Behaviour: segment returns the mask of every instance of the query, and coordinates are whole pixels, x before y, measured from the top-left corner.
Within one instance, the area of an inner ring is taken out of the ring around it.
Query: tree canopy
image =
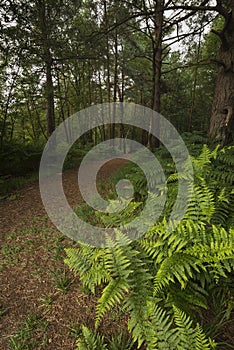
[[[208,134],[212,139],[224,145],[233,141],[233,65],[234,1],[228,1],[182,1],[142,0],[133,2],[112,0],[82,1],[50,0],[24,1],[3,0],[0,11],[1,23],[0,48],[0,92],[1,96],[0,117],[0,137],[1,147],[10,142],[28,143],[33,142],[43,143],[53,131],[57,125],[75,112],[93,104],[115,101],[131,101],[142,104],[162,113],[181,131],[201,131]],[[114,125],[97,136],[101,139],[119,134]],[[145,144],[149,143],[152,148],[157,147],[157,140],[153,140],[149,135],[145,135]],[[89,141],[95,142],[91,134]]]

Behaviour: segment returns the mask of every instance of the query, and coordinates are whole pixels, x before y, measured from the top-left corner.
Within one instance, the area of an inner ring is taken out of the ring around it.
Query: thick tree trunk
[[[223,146],[228,144],[233,140],[234,118],[234,1],[229,1],[230,7],[230,11],[226,19],[226,23],[223,31],[220,35],[222,43],[220,50],[218,74],[216,83],[211,115],[209,133],[210,138],[216,142],[219,142]]]

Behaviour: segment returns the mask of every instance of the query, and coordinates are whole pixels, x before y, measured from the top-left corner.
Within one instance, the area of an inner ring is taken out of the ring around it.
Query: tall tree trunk
[[[65,117],[64,106],[65,102],[64,104],[62,93],[60,79],[60,75],[58,71],[57,72],[57,84],[59,99],[60,111],[61,119],[62,117],[62,122],[64,122],[66,118]],[[70,139],[67,128],[67,123],[63,123],[64,127],[64,130],[66,135],[66,139],[69,144]],[[66,86],[64,86],[65,96],[66,101],[67,99],[67,103],[69,102],[68,99],[66,92]],[[60,121],[59,119],[58,123],[60,123]],[[60,116],[59,118],[60,120]]]
[[[53,83],[52,70],[53,60],[50,47],[50,41],[47,24],[46,5],[45,0],[38,0],[37,3],[39,26],[41,33],[42,44],[43,56],[45,64],[46,72],[46,87],[45,87],[47,106],[47,132],[49,137],[55,129],[55,122],[54,99],[54,87]]]
[[[101,141],[106,141],[106,132],[104,122],[103,108],[102,110],[101,113],[102,122],[103,122],[101,126],[100,127]],[[100,103],[103,104],[103,97],[102,86],[102,82],[100,70],[98,72],[98,79],[99,89]]]
[[[210,138],[217,142],[220,142],[222,146],[226,145],[233,139],[234,121],[234,0],[228,2],[230,10],[226,18],[226,22],[223,30],[220,34],[221,41],[221,45],[219,59],[219,65],[213,101],[210,121],[209,134]]]
[[[121,120],[119,126],[119,138],[120,140],[119,145],[119,149],[122,150],[123,148],[124,152],[125,153],[126,153],[126,149],[125,134],[124,122],[123,117],[123,112],[121,115]],[[125,73],[124,69],[125,69],[124,65],[124,61],[122,62],[121,83],[121,89],[118,83],[118,88],[119,100],[122,104],[124,100],[125,80]]]
[[[14,89],[15,83],[19,73],[20,67],[20,65],[17,69],[16,73],[14,74],[12,83],[11,83],[9,91],[7,96],[7,100],[5,106],[3,117],[2,126],[0,132],[0,148],[2,149],[4,141],[4,138],[6,135],[7,122],[9,107],[10,109],[10,104],[12,96]]]
[[[28,98],[25,90],[23,90],[24,95],[26,102],[27,109],[29,118],[31,123],[32,131],[33,140],[36,140],[38,138],[35,131],[35,125],[32,111],[31,110],[29,100]]]
[[[107,2],[108,1],[104,0],[104,22],[106,33],[106,68],[107,74],[106,79],[107,97],[107,102],[110,103],[111,101],[111,95],[110,76],[110,51],[109,38],[108,29],[109,25],[107,9]],[[111,114],[110,107],[108,112],[109,114],[108,118],[109,120],[109,125],[108,127],[109,137],[111,140],[112,136],[111,118]]]
[[[93,103],[92,88],[92,75],[93,71],[90,60],[89,59],[88,66],[88,95],[89,105],[90,107]],[[92,126],[90,123],[90,129],[87,133],[87,142],[91,144],[93,144],[93,133]]]
[[[196,64],[194,74],[194,78],[192,90],[192,98],[190,110],[189,114],[188,125],[188,130],[191,132],[193,129],[193,120],[195,108],[196,98],[197,84],[198,76],[199,64],[201,47],[202,29],[199,34],[199,40],[198,45],[196,51]]]
[[[48,56],[46,60],[46,89],[47,109],[47,132],[49,137],[52,134],[55,129],[55,120],[54,101],[54,88],[52,74],[52,59],[51,55],[48,50]]]
[[[155,0],[155,12],[154,25],[155,29],[154,32],[153,55],[153,82],[152,103],[152,107],[153,111],[160,113],[160,103],[161,81],[162,59],[162,37],[163,17],[163,13],[165,1],[163,0]],[[159,147],[159,139],[154,136],[151,133],[149,139],[150,149],[154,149]],[[154,118],[152,120],[151,129],[155,130],[155,129],[159,130],[160,126],[158,123],[156,126]]]
[[[118,37],[117,30],[115,30],[115,34],[114,53],[114,80],[113,99],[114,103],[118,102],[117,101],[118,83]],[[115,125],[116,105],[114,105],[113,110],[111,124],[111,145],[114,146],[115,144]]]

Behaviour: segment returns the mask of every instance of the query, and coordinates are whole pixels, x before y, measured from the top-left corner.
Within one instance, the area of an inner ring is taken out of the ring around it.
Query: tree
[[[218,14],[224,18],[224,25],[221,31],[214,31],[221,41],[221,45],[218,59],[215,61],[218,65],[218,70],[212,107],[209,130],[208,134],[213,140],[218,141],[223,145],[227,144],[232,138],[232,132],[234,125],[233,111],[234,111],[234,0],[217,0],[215,5],[210,5],[210,0],[205,0],[200,5],[182,4],[174,4],[168,7],[167,10],[184,10],[189,12],[183,18],[189,18],[198,12],[202,12],[206,13],[210,12]]]
[[[37,23],[36,27],[39,29],[39,42],[41,46],[42,52],[42,59],[44,62],[46,77],[45,91],[47,104],[47,128],[48,138],[52,134],[55,129],[55,113],[54,99],[54,95],[53,72],[52,74],[53,67],[53,63],[52,48],[51,41],[52,43],[51,31],[50,27],[52,23],[48,23],[48,18],[50,18],[53,4],[52,6],[44,0],[38,0],[35,2],[37,18]]]
[[[219,66],[214,95],[209,130],[209,136],[213,139],[221,142],[223,146],[227,144],[233,139],[234,121],[234,0],[223,2],[223,7],[220,3],[220,11],[225,20],[223,29],[219,32],[215,32],[221,40],[221,44],[218,61]]]
[[[154,23],[153,58],[153,81],[152,104],[152,109],[160,114],[161,105],[160,107],[161,84],[162,62],[162,49],[163,29],[164,19],[163,21],[164,13],[165,0],[156,0],[154,6],[155,4],[154,11],[155,9]],[[151,134],[149,140],[150,148],[153,149],[159,147],[159,139]],[[153,118],[151,128],[160,130],[160,124],[154,125]]]

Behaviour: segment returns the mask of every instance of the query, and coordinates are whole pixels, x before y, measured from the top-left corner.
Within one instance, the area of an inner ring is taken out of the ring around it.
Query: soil
[[[98,297],[92,295],[82,287],[78,277],[74,277],[63,261],[65,255],[64,248],[73,247],[76,243],[61,234],[50,221],[42,204],[38,183],[32,183],[25,188],[14,193],[10,198],[0,201],[0,238],[1,242],[0,273],[1,286],[0,297],[0,349],[49,349],[58,350],[62,349],[71,350],[75,349],[77,337],[82,323],[93,328],[95,317],[95,305]],[[77,168],[63,173],[63,187],[69,204],[74,207],[82,203],[83,199],[79,191],[77,183]],[[112,174],[127,161],[123,159],[115,159],[105,164],[98,173],[98,180],[105,184]],[[125,321],[123,319],[120,326],[118,311],[104,319],[103,324],[99,327],[107,334],[124,326]]]

